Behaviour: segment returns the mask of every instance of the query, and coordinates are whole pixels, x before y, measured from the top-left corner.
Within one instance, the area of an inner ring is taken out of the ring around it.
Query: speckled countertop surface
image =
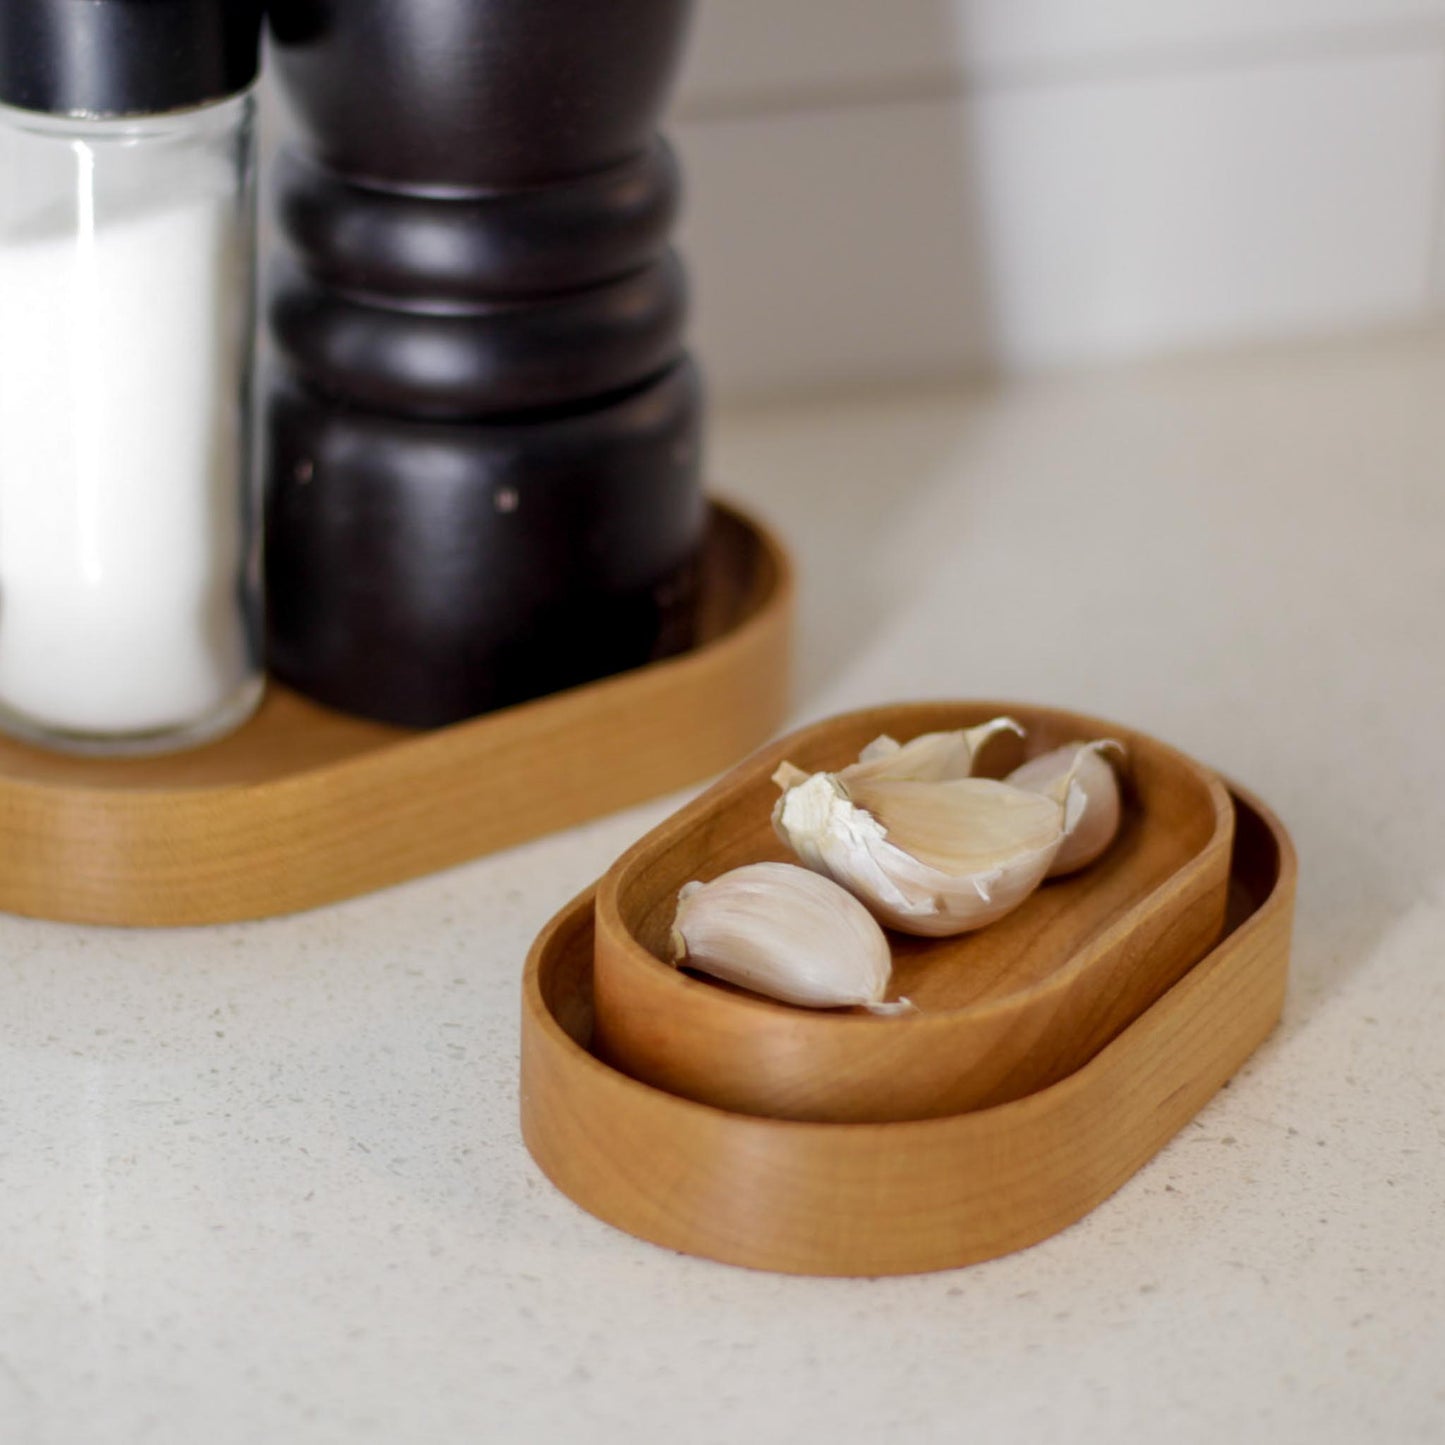
[[[529,1161],[516,1124],[518,970],[542,921],[671,806],[664,800],[432,879],[299,918],[203,931],[132,933],[0,919],[0,1430],[6,1444],[157,1442],[792,1441],[1404,1442],[1445,1439],[1445,391],[1445,342],[1408,339],[1033,383],[993,392],[918,392],[725,415],[715,428],[714,471],[792,540],[804,570],[798,721],[867,702],[920,695],[987,695],[1060,702],[1129,721],[1211,761],[1262,793],[1292,826],[1303,863],[1293,980],[1284,1026],[1192,1127],[1082,1224],[1027,1253],[954,1274],[873,1282],[773,1278],[676,1256],[612,1232],[555,1193]]]

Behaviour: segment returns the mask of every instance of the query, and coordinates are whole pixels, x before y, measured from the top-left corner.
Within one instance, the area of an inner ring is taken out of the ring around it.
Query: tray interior
[[[1059,969],[1061,958],[1086,955],[1105,934],[1205,849],[1218,829],[1217,799],[1208,777],[1175,752],[1128,737],[1129,757],[1123,768],[1125,808],[1119,836],[1101,860],[1074,876],[1047,882],[1018,909],[986,929],[953,938],[927,939],[889,932],[895,967],[888,996],[908,998],[925,1014],[985,1006],[1027,993],[1046,983]],[[714,811],[702,813],[636,874],[636,884],[619,894],[623,920],[634,937],[659,961],[670,960],[669,933],[679,887],[694,877],[707,880],[744,863],[766,860],[796,861],[774,835],[769,818],[778,791],[763,774]],[[1000,777],[1024,759],[1082,735],[1063,715],[1043,711],[1025,715],[1027,739],[1007,734],[992,738],[978,761],[981,775]],[[872,721],[838,731],[821,747],[805,748],[792,760],[809,769],[842,767],[880,730]],[[908,735],[959,725],[957,707],[934,715],[917,710]],[[709,985],[742,994],[710,980]]]
[[[584,906],[574,906],[553,939],[553,947],[539,975],[539,985],[546,1008],[573,1041],[591,1053],[594,1027],[593,994],[593,911],[590,893]],[[1267,822],[1244,798],[1232,793],[1235,814],[1226,923],[1218,944],[1222,944],[1266,904],[1281,878],[1280,844]]]

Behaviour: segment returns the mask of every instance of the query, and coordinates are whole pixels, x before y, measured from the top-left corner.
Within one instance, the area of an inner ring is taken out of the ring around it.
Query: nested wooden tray
[[[1215,943],[1224,921],[1234,811],[1225,788],[1210,771],[1149,736],[1097,718],[1013,702],[895,704],[828,719],[774,743],[654,830],[617,862],[598,887],[594,979],[597,1053],[630,1075],[696,1101],[773,1118],[863,1122],[945,1116],[1018,1098],[1071,1074],[1155,1000]],[[768,821],[778,792],[769,779],[782,759],[809,770],[842,768],[881,732],[905,741],[925,732],[968,727],[1005,713],[1021,721],[1028,736],[997,735],[980,758],[980,772],[1001,775],[1024,759],[1076,739],[1114,737],[1125,743],[1125,812],[1120,833],[1103,859],[1072,877],[1047,883],[1009,916],[978,932],[943,940],[890,934],[895,963],[890,997],[909,997],[918,1013],[882,1019],[861,1010],[813,1011],[783,1005],[680,972],[670,965],[669,933],[679,888],[692,878],[707,880],[743,863],[789,857]]]
[[[1082,1068],[1048,1088],[1000,1106],[947,1117],[877,1124],[781,1121],[725,1111],[646,1085],[605,1064],[591,1052],[594,892],[575,900],[541,933],[528,960],[523,995],[521,1113],[523,1135],[536,1161],[557,1187],[599,1218],[653,1243],[739,1265],[802,1274],[882,1275],[936,1270],[973,1263],[1036,1243],[1077,1220],[1109,1196],[1170,1139],[1230,1077],[1274,1027],[1284,1000],[1297,866],[1287,834],[1263,805],[1237,790],[1227,933],[1208,955]]]
[[[235,735],[193,752],[152,759],[98,760],[59,756],[0,739],[0,910],[70,921],[141,925],[202,924],[297,911],[412,878],[677,788],[728,766],[771,734],[785,715],[793,593],[789,562],[781,546],[743,513],[715,505],[705,553],[699,645],[684,656],[433,732],[413,733],[341,716],[273,685],[257,716]]]

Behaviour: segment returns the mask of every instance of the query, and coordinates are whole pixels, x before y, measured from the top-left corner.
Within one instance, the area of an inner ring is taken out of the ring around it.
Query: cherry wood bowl
[[[1261,804],[1238,791],[1226,934],[1208,954],[1084,1066],[1052,1086],[999,1106],[946,1117],[887,1123],[826,1123],[777,1120],[726,1111],[649,1086],[602,1062],[593,1052],[594,894],[585,894],[562,911],[538,937],[527,963],[522,1006],[521,1123],[526,1144],[546,1176],[581,1207],[624,1231],[668,1248],[754,1268],[814,1275],[898,1275],[971,1264],[1034,1244],[1072,1224],[1112,1194],[1194,1116],[1273,1029],[1284,1002],[1297,867],[1288,834]]]
[[[813,725],[772,744],[646,836],[614,865],[598,887],[596,929],[596,1047],[601,1056],[640,1080],[700,1102],[767,1117],[837,1121],[881,1121],[942,1116],[1020,1098],[1075,1071],[1154,1001],[1214,944],[1223,926],[1233,817],[1228,791],[1212,773],[1165,744],[1119,724],[1056,709],[1004,701],[901,704],[855,712]],[[1002,773],[1022,759],[1075,738],[1115,737],[1127,746],[1125,819],[1111,849],[1088,870],[1044,885],[1014,912],[984,930],[954,938],[928,939],[891,934],[895,964],[890,996],[913,1000],[917,1014],[883,1018],[860,1010],[810,1010],[774,1002],[673,968],[668,937],[679,888],[692,878],[708,880],[745,862],[790,857],[771,829],[775,766],[786,758],[809,770],[843,766],[880,732],[905,740],[924,732],[968,726],[1007,713],[1025,725],[1028,739],[998,736],[981,756],[981,772]]]

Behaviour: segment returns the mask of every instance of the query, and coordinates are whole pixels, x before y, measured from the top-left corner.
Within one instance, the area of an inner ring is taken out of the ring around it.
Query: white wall
[[[704,0],[672,129],[688,171],[690,202],[684,237],[699,299],[694,333],[717,390],[727,395],[984,367],[1026,371],[1270,339],[1429,321],[1439,309],[1445,154],[1445,0]]]

